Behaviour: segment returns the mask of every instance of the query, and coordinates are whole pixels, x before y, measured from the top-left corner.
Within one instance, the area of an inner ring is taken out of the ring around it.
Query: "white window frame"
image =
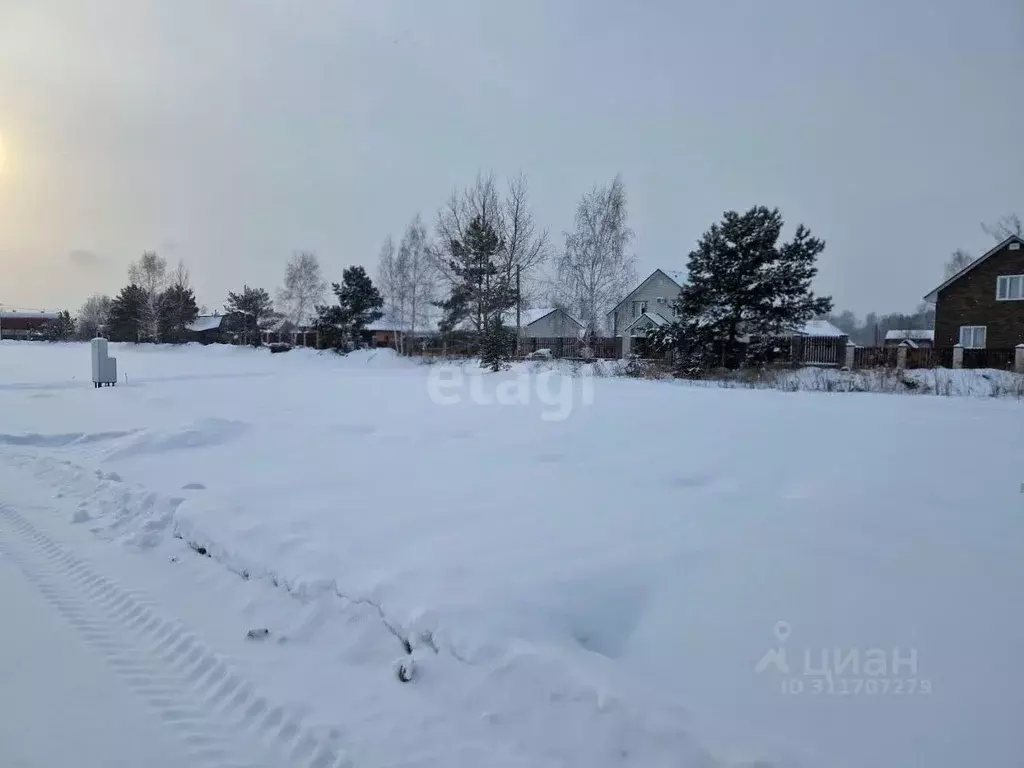
[[[986,348],[987,336],[987,326],[961,326],[959,330],[959,344],[966,349],[982,349]],[[979,329],[981,334],[981,342],[979,346],[977,343],[977,336]],[[968,337],[965,341],[965,331]]]
[[[996,298],[997,301],[1015,301],[1024,300],[1024,275],[1002,275],[997,277]],[[1011,281],[1016,281],[1017,295],[1011,295],[1010,289],[1013,284]]]

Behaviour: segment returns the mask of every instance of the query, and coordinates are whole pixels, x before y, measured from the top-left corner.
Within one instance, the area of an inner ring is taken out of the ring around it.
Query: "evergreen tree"
[[[832,300],[827,297],[815,297],[810,285],[817,272],[816,260],[824,248],[824,241],[814,238],[804,225],[799,225],[791,242],[778,243],[784,222],[779,210],[758,206],[742,214],[730,211],[707,231],[689,256],[689,279],[676,302],[677,322],[650,334],[657,345],[677,349],[682,365],[756,361],[762,352],[755,344],[746,349],[739,341],[742,334],[761,339],[792,332],[814,317],[832,311]]]
[[[223,305],[228,316],[226,320],[229,331],[242,337],[244,343],[259,347],[262,342],[261,331],[280,316],[273,310],[273,302],[267,290],[244,286],[242,293],[229,292],[227,304]]]
[[[515,288],[508,276],[499,269],[496,258],[505,245],[492,226],[484,217],[477,215],[470,223],[462,240],[452,240],[449,246],[451,257],[448,261],[448,270],[455,281],[448,299],[437,304],[443,313],[440,327],[443,332],[450,332],[465,320],[469,320],[475,330],[482,333],[487,330],[494,317],[512,308],[516,302]]]
[[[332,283],[332,289],[337,299],[337,305],[321,306],[317,308],[318,317],[317,324],[323,343],[335,349],[340,349],[347,344],[357,345],[366,327],[383,316],[384,299],[362,266],[352,266],[344,270],[342,283]]]
[[[144,289],[137,285],[132,284],[125,287],[111,303],[108,323],[110,339],[114,341],[128,341],[139,342],[143,335],[149,296]]]
[[[58,313],[56,319],[48,324],[45,330],[46,338],[50,341],[67,341],[74,337],[76,329],[75,323],[69,311],[65,310]]]
[[[484,329],[481,351],[481,366],[496,372],[507,368],[511,357],[513,344],[511,335],[508,328],[504,325],[501,314],[495,314]]]
[[[181,343],[187,339],[187,326],[195,320],[198,315],[198,308],[193,291],[183,285],[175,284],[161,294],[158,304],[158,323],[161,340],[171,343]]]

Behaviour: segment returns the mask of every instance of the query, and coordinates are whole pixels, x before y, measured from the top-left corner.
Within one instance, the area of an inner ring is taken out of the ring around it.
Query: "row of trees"
[[[526,176],[513,177],[501,188],[492,175],[479,175],[472,184],[453,193],[437,213],[432,234],[418,214],[410,222],[396,247],[393,237],[386,238],[380,253],[378,278],[383,302],[383,316],[393,328],[412,334],[421,329],[440,330],[442,334],[461,332],[484,353],[485,363],[495,368],[511,351],[507,326],[516,311],[540,305],[562,308],[582,321],[590,335],[604,331],[606,314],[636,283],[636,256],[627,250],[634,237],[628,225],[626,189],[620,176],[607,185],[597,185],[580,198],[573,228],[564,233],[564,245],[557,252],[548,231],[538,226],[530,202]]]
[[[229,292],[224,306],[223,331],[245,343],[259,345],[264,330],[273,329],[286,333],[293,329],[314,327],[324,330],[331,342],[339,344],[356,336],[366,324],[378,318],[365,305],[382,304],[363,268],[355,267],[346,270],[343,283],[332,285],[339,304],[326,306],[327,288],[318,259],[309,252],[297,252],[286,266],[283,285],[278,291],[276,303],[267,290],[248,286],[237,292]],[[181,262],[172,272],[164,258],[149,251],[128,268],[129,283],[114,297],[95,295],[86,300],[74,320],[68,312],[61,312],[48,329],[48,337],[55,340],[77,337],[87,339],[103,334],[116,341],[180,343],[190,338],[189,327],[201,312],[191,286],[187,268]],[[359,302],[359,309],[352,310],[352,300]]]

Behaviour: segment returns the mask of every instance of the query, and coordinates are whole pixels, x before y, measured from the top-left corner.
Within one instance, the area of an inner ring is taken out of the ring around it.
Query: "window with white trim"
[[[1024,275],[1009,275],[997,277],[997,287],[996,296],[997,300],[1024,300]]]
[[[965,348],[976,349],[981,349],[985,348],[986,334],[986,326],[960,326],[959,344]]]

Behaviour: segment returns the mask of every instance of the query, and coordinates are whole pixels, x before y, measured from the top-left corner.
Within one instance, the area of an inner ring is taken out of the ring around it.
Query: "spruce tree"
[[[342,284],[333,284],[332,288],[337,298],[341,312],[340,321],[353,342],[357,342],[368,325],[380,319],[383,315],[383,298],[362,266],[353,266],[344,270]]]
[[[125,287],[111,302],[109,318],[108,322],[110,339],[116,341],[126,341],[137,342],[141,340],[143,336],[148,302],[148,295],[145,290],[137,285],[132,284]]]
[[[244,343],[259,347],[262,343],[261,331],[278,316],[274,311],[272,299],[266,290],[244,286],[242,293],[229,292],[227,303],[223,306],[229,316],[228,325],[231,332],[241,335]]]
[[[683,364],[713,365],[732,362],[755,362],[760,359],[757,349],[740,344],[740,337],[746,335],[762,339],[792,333],[815,316],[831,312],[832,298],[815,296],[810,285],[817,272],[816,260],[825,247],[824,241],[814,237],[804,225],[799,225],[792,240],[782,244],[778,242],[784,222],[779,210],[758,206],[742,214],[730,210],[703,235],[688,260],[689,278],[676,303],[677,320],[673,325],[650,334],[659,346],[676,348]]]
[[[485,327],[482,339],[481,358],[481,366],[496,372],[507,368],[511,355],[512,350],[511,337],[509,331],[504,325],[501,314],[495,314]]]
[[[157,307],[158,311],[158,324],[161,340],[171,343],[181,343],[187,338],[187,326],[194,321],[198,314],[198,308],[193,291],[182,285],[174,285],[161,294]]]
[[[342,283],[332,283],[332,290],[336,297],[337,304],[317,307],[317,328],[321,335],[321,342],[332,349],[339,350],[348,345],[354,346],[358,344],[367,326],[380,319],[383,315],[384,302],[380,293],[362,266],[351,266],[344,271]]]
[[[56,342],[69,340],[74,337],[76,329],[75,323],[69,311],[65,310],[58,313],[56,319],[49,323],[45,329],[45,335],[47,340]]]

